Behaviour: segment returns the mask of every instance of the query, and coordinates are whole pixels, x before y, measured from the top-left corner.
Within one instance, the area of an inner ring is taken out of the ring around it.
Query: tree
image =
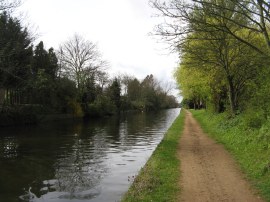
[[[95,75],[96,76],[96,80],[97,84],[101,90],[102,93],[104,89],[104,87],[105,85],[109,83],[109,76],[107,72],[103,71],[97,71]]]
[[[108,90],[108,94],[111,100],[119,111],[121,104],[121,89],[119,80],[115,78],[112,83],[109,87]]]
[[[92,42],[85,39],[79,35],[75,34],[73,37],[62,44],[59,49],[59,59],[63,70],[61,70],[63,74],[67,75],[76,82],[78,88],[81,96],[85,90],[85,83],[87,79],[93,75],[98,71],[101,70],[107,66],[107,63],[101,59],[101,56],[97,48],[97,45]]]
[[[50,48],[48,51],[44,49],[44,45],[42,41],[36,46],[36,47],[34,51],[33,62],[32,67],[32,71],[35,76],[38,72],[40,70],[44,71],[44,73],[48,75],[53,79],[55,79],[57,75],[58,67],[58,60],[55,53],[53,48]]]
[[[192,108],[199,108],[201,104],[204,105],[209,100],[210,88],[210,79],[212,78],[210,73],[209,71],[207,75],[203,70],[199,68],[195,68],[191,66],[188,66],[182,63],[176,71],[174,75],[177,82],[179,86],[179,89],[181,89],[181,95],[185,98],[183,99],[189,100],[193,104]]]
[[[182,46],[182,68],[184,69],[179,71],[178,80],[187,98],[197,97],[201,97],[201,93],[203,88],[196,84],[199,81],[206,76],[212,92],[207,91],[212,95],[208,97],[214,100],[217,94],[221,95],[225,92],[227,93],[228,101],[232,114],[235,114],[236,110],[239,109],[239,104],[247,88],[247,82],[254,80],[258,70],[260,63],[261,65],[259,54],[246,45],[233,38],[225,32],[216,32],[211,36],[206,36],[207,40],[199,40],[197,41],[191,40],[187,37],[185,45]],[[250,41],[255,40],[260,43],[260,38],[249,38]],[[193,92],[191,95],[186,92]],[[218,85],[220,89],[217,89]]]
[[[56,90],[55,88],[57,98],[57,102],[56,104],[58,105],[57,108],[61,113],[71,113],[73,109],[72,110],[71,102],[72,104],[76,103],[76,101],[75,99],[77,95],[77,91],[75,82],[67,78],[60,78],[56,80]]]
[[[147,75],[141,83],[141,94],[144,107],[144,110],[151,110],[160,108],[160,104],[158,101],[157,95],[160,88],[158,81],[156,80],[152,74],[148,75]]]
[[[0,88],[6,89],[6,93],[7,101],[11,104],[20,102],[21,91],[25,86],[30,76],[30,69],[31,61],[33,53],[31,44],[32,40],[27,29],[22,27],[19,20],[15,18],[13,18],[5,12],[0,14],[0,79]]]
[[[262,23],[251,19],[259,15],[254,6],[259,4],[249,1],[240,1],[230,0],[226,1],[220,0],[193,0],[191,3],[178,0],[172,0],[167,4],[156,0],[152,2],[154,7],[160,10],[164,16],[174,19],[169,21],[170,23],[158,26],[158,34],[162,35],[167,40],[172,40],[178,51],[182,54],[182,58],[188,58],[188,62],[192,62],[191,67],[200,68],[213,73],[216,77],[225,82],[225,92],[222,85],[220,91],[228,93],[228,101],[230,106],[230,110],[234,115],[239,106],[239,102],[246,88],[246,83],[253,79],[261,59],[268,55],[267,46],[263,46],[262,38],[268,38],[263,31]],[[198,89],[192,88],[194,93],[198,95]],[[259,36],[257,33],[263,33]]]
[[[11,1],[7,0],[0,0],[0,13],[5,11],[9,11],[15,8],[16,8],[21,5],[21,1],[19,0],[15,0]]]
[[[173,46],[177,46],[182,43],[185,36],[191,33],[198,32],[196,33],[208,32],[210,28],[215,31],[223,31],[237,40],[247,45],[263,55],[269,56],[270,44],[269,31],[270,15],[269,13],[270,5],[268,1],[260,0],[250,1],[252,0],[225,0],[194,0],[190,1],[174,0],[170,0],[167,4],[165,1],[151,0],[151,3],[153,7],[160,11],[161,15],[169,19],[164,23],[157,26],[156,33],[162,36],[165,40],[173,42]],[[251,34],[255,35],[259,34],[263,36],[265,40],[264,46],[248,41],[239,31],[244,29],[246,30]],[[204,17],[208,15],[208,19]]]
[[[138,79],[135,78],[129,82],[127,88],[127,93],[129,101],[134,101],[140,99],[141,94],[141,90],[140,83]]]

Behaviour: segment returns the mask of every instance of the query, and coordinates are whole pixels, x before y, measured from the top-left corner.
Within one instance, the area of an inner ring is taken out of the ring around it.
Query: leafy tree
[[[208,71],[207,75],[202,69],[198,68],[195,68],[191,66],[187,66],[183,63],[176,71],[174,75],[181,91],[182,96],[187,100],[191,100],[190,101],[195,109],[200,107],[200,105],[205,105],[208,100],[209,102],[210,98],[211,91],[210,84],[211,76]]]
[[[195,72],[188,72],[188,74],[195,75],[196,80],[188,79],[189,90],[191,90],[196,96],[200,96],[201,91],[199,86],[193,85],[202,77],[193,73],[198,73],[198,69],[202,69],[201,73],[209,76],[209,84],[216,80],[224,84],[220,86],[219,90],[216,89],[216,83],[211,92],[224,92],[223,87],[228,94],[228,102],[230,105],[230,111],[234,114],[239,107],[239,103],[244,93],[247,89],[246,83],[254,78],[256,74],[258,65],[260,64],[258,53],[249,48],[248,46],[230,37],[227,33],[221,32],[214,32],[214,34],[207,34],[207,40],[200,40],[196,41],[187,39],[185,44],[182,47],[182,51],[184,52],[183,57],[187,60],[185,65],[189,66],[190,70]],[[248,40],[255,40],[260,41],[260,40],[252,37]],[[213,95],[208,97],[214,98],[216,96]],[[185,76],[181,76],[183,81]],[[181,86],[184,88],[187,86]],[[184,90],[188,92],[190,91]]]
[[[0,14],[0,79],[0,88],[6,89],[6,94],[7,100],[11,105],[15,102],[19,102],[20,98],[19,91],[21,91],[26,84],[28,79],[30,75],[30,67],[32,55],[32,48],[31,44],[32,40],[27,29],[22,27],[19,20],[15,18],[13,18],[5,12]]]
[[[134,78],[133,80],[129,81],[127,85],[128,85],[127,88],[127,93],[128,99],[130,102],[140,99],[141,94],[141,90],[140,83],[138,79]]]
[[[58,60],[55,53],[53,48],[50,48],[48,51],[44,49],[44,45],[42,41],[36,46],[36,47],[34,51],[33,62],[32,66],[32,70],[34,75],[38,74],[38,71],[41,69],[48,75],[53,79],[55,79],[57,75],[58,67]]]
[[[112,83],[108,88],[108,93],[109,97],[119,111],[121,104],[121,89],[119,80],[115,78]]]
[[[98,93],[97,92],[97,87],[96,87],[94,75],[91,76],[91,77],[86,80],[86,89],[83,95],[83,103],[91,103],[95,101],[93,100],[95,100]]]
[[[56,80],[56,90],[55,88],[57,99],[57,109],[60,111],[58,112],[67,113],[73,112],[72,111],[70,104],[71,103],[76,103],[77,92],[76,83],[73,81],[69,79],[64,77],[65,78],[60,78]]]
[[[246,82],[253,79],[256,74],[258,65],[260,64],[258,58],[262,59],[267,53],[267,48],[262,45],[262,36],[255,33],[264,27],[262,22],[256,23],[256,18],[253,22],[251,17],[258,16],[255,10],[251,5],[259,5],[248,1],[235,1],[231,0],[227,1],[204,0],[200,1],[185,2],[177,0],[173,0],[163,4],[158,1],[152,1],[153,5],[162,12],[163,16],[180,20],[178,21],[169,21],[169,24],[159,26],[157,32],[165,38],[174,42],[178,50],[187,61],[193,64],[189,64],[197,74],[198,71],[193,67],[202,69],[206,72],[209,72],[225,85],[220,85],[220,89],[212,88],[212,95],[210,96],[214,101],[218,96],[220,99],[225,92],[227,94],[230,111],[234,114],[239,108],[239,104],[247,88]],[[187,82],[189,87],[183,92],[194,98],[200,96],[201,91],[199,87],[194,86],[194,79]],[[215,78],[209,77],[210,85],[212,84]]]

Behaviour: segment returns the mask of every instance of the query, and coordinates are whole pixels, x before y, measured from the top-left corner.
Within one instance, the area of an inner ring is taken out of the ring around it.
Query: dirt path
[[[202,131],[199,125],[188,111],[186,115],[184,132],[180,142],[179,152],[178,153],[181,160],[181,194],[180,201],[191,202],[207,202],[205,201],[214,202],[232,201],[239,202],[257,202],[264,201],[254,194],[254,192],[249,185],[244,179],[240,171],[228,153],[222,146],[206,136]]]

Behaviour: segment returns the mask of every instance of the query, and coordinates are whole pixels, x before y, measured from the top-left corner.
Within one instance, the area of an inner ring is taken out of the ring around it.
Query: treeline
[[[157,33],[161,35],[164,39],[169,41],[172,45],[180,54],[181,61],[175,73],[175,77],[178,83],[184,99],[182,104],[191,108],[207,108],[217,112],[222,112],[226,111],[233,115],[243,112],[252,111],[252,113],[267,118],[270,113],[270,101],[269,97],[270,81],[270,42],[269,31],[270,15],[269,13],[270,5],[268,1],[217,0],[187,1],[174,0],[166,3],[156,0],[150,1],[154,7],[161,11],[162,15],[173,20],[168,20],[169,24],[162,24],[157,27]]]
[[[110,78],[107,71],[108,62],[104,61],[95,44],[76,34],[71,38],[60,45],[60,48],[56,51],[52,48],[46,49],[42,41],[35,46],[33,44],[33,38],[27,28],[22,25],[19,19],[13,17],[5,10],[0,13],[0,104],[1,110],[0,123],[5,124],[5,122],[33,122],[37,121],[36,114],[50,114],[59,113],[72,114],[79,117],[86,116],[101,116],[113,114],[123,110],[129,110],[131,109],[144,111],[149,110],[157,110],[163,108],[177,107],[177,102],[175,97],[169,95],[167,91],[162,88],[160,84],[152,75],[148,75],[141,81],[134,77],[126,75]]]

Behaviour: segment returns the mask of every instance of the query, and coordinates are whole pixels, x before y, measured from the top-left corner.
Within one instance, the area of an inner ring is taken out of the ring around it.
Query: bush
[[[259,131],[259,141],[263,143],[265,148],[268,149],[270,149],[270,120],[267,120],[262,126]]]
[[[74,100],[70,100],[68,103],[68,112],[73,114],[74,117],[82,117],[84,114],[81,106],[80,103],[79,103]]]
[[[35,124],[38,123],[40,114],[43,113],[44,109],[41,105],[18,105],[16,106],[6,106],[2,108],[0,115],[0,124],[1,126],[14,125]]]
[[[88,105],[87,109],[85,111],[85,115],[88,116],[92,117],[101,116],[112,115],[116,113],[117,112],[117,108],[116,107],[113,103],[108,97],[101,95],[99,96],[98,96],[94,102]]]
[[[259,111],[261,110],[252,109],[250,110],[246,110],[244,114],[243,113],[243,117],[245,122],[248,127],[257,129],[261,128],[261,127],[265,121],[266,121],[264,117],[263,112]]]

